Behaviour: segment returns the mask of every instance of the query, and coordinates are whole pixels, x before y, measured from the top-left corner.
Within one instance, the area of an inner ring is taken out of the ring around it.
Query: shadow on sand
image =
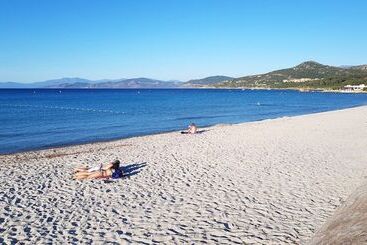
[[[144,163],[135,163],[120,167],[123,173],[123,178],[130,177],[137,174],[141,171],[141,169],[147,165],[146,162],[142,162]]]
[[[210,130],[205,129],[207,130],[198,130],[195,134],[191,134],[186,131],[182,131],[179,133],[183,134],[194,135],[203,133],[208,131]]]
[[[207,129],[205,130],[199,130],[195,133],[197,134],[200,134],[211,130]]]
[[[128,178],[139,173],[143,167],[144,167],[147,165],[146,162],[142,162],[144,163],[134,163],[124,166],[120,167],[120,169],[123,173],[123,175],[122,179]],[[104,180],[104,183],[112,183],[120,179],[122,178],[120,178],[118,179],[110,179]]]

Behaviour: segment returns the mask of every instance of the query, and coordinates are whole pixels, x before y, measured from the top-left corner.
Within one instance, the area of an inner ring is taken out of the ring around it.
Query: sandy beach
[[[196,135],[182,135],[176,132],[98,143],[0,156],[0,243],[23,242],[27,244],[44,243],[122,243],[127,242],[147,244],[158,243],[176,244],[197,243],[244,244],[305,244],[354,190],[365,183],[367,175],[367,106],[344,110],[233,125],[219,125],[205,129],[203,133]],[[72,181],[72,169],[77,166],[111,162],[116,159],[121,159],[127,176],[117,181]]]

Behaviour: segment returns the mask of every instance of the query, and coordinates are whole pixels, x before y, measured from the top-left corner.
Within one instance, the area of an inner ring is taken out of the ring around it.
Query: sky
[[[32,82],[65,77],[80,77],[90,79],[108,79],[144,77],[166,80],[186,80],[215,75],[226,75],[236,77],[267,72],[272,70],[294,66],[304,61],[311,60],[330,65],[354,65],[367,63],[367,1],[361,0],[338,1],[334,0],[298,0],[146,0],[66,0],[60,1],[38,0],[0,0],[0,81]]]

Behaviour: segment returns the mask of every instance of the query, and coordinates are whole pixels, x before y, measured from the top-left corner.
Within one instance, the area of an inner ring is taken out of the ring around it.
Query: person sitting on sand
[[[92,169],[84,168],[77,168],[73,178],[76,179],[92,179],[107,178],[111,178],[115,179],[120,178],[123,176],[123,172],[120,168],[120,161],[118,160],[113,161],[115,162],[110,163],[105,166],[100,167],[100,168],[93,171],[89,171]]]
[[[196,134],[198,129],[195,123],[191,123],[188,127],[188,130],[186,131],[182,131],[181,134]]]

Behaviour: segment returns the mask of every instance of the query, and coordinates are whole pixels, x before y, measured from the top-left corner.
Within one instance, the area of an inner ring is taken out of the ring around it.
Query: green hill
[[[358,66],[352,66],[349,68],[354,69],[363,70],[367,70],[367,65],[360,65]]]
[[[348,84],[359,84],[363,83],[367,84],[367,70],[365,65],[359,66],[354,66],[346,68],[337,67],[325,65],[312,61],[308,61],[291,68],[274,71],[264,74],[242,77],[234,79],[230,81],[215,84],[216,87],[235,87],[258,88],[286,88],[309,89],[330,89],[334,90],[339,89]]]
[[[228,81],[234,79],[233,77],[223,76],[210,76],[212,77],[208,77],[201,79],[196,79],[190,80],[184,83],[183,82],[183,86],[191,87],[192,86],[197,86],[210,85],[225,82],[223,81]]]

